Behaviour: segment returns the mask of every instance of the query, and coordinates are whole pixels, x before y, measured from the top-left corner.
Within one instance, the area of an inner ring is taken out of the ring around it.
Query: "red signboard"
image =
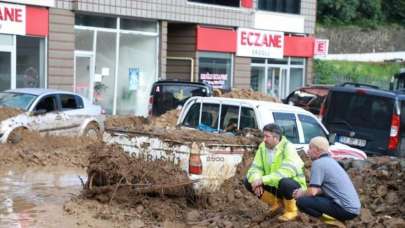
[[[49,31],[49,22],[48,9],[46,8],[38,7],[34,7],[28,6],[26,9],[27,18],[26,27],[26,33],[27,35],[36,36],[47,36]]]
[[[327,55],[328,53],[329,40],[321,39],[316,39],[315,41],[314,50],[314,54],[317,55]]]
[[[236,33],[234,30],[230,29],[211,28],[205,27],[197,26],[197,51],[205,51],[228,52],[236,52]]]
[[[313,57],[314,53],[314,38],[312,37],[305,37],[289,36],[285,36],[284,39],[285,43],[284,50],[284,56],[295,57]]]
[[[241,3],[242,7],[248,8],[252,8],[253,6],[253,0],[241,0]]]

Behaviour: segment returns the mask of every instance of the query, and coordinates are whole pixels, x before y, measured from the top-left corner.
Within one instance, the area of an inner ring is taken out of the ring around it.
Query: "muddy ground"
[[[83,201],[93,200],[109,205],[109,207],[97,206],[95,212],[97,217],[131,226],[134,221],[141,227],[152,227],[165,225],[175,227],[261,227],[324,227],[319,221],[304,214],[300,214],[296,221],[285,223],[278,223],[276,216],[269,216],[269,208],[250,193],[246,191],[242,184],[242,178],[250,164],[253,157],[251,154],[246,156],[243,162],[238,168],[237,175],[225,182],[219,191],[195,196],[188,191],[184,191],[184,185],[179,188],[184,195],[165,194],[165,190],[161,188],[160,195],[156,192],[149,194],[137,194],[135,190],[129,191],[127,187],[120,193],[116,188],[119,177],[109,177],[110,187],[107,191],[105,187],[101,193],[97,186],[93,190],[85,189],[80,197],[74,199],[67,204],[69,213],[77,214],[85,208],[77,206]],[[347,223],[347,227],[405,227],[405,214],[402,206],[405,202],[405,197],[402,193],[405,186],[403,181],[405,168],[405,160],[394,159],[386,157],[380,158],[371,158],[367,161],[347,161],[343,164],[347,169],[360,195],[362,203],[362,211],[361,216]],[[131,158],[126,158],[124,162],[115,163],[116,171],[111,170],[111,165],[106,166],[110,173],[123,173],[118,170],[126,170],[124,176],[131,172],[133,180],[140,176],[149,176],[127,170],[146,169],[144,163],[128,162]],[[101,156],[94,153],[97,168],[100,172],[100,164],[109,163],[116,160],[117,152],[121,157],[123,153],[118,147],[105,147]],[[143,171],[149,174],[151,179],[159,179],[163,175],[169,178],[178,174],[176,169],[167,169],[171,164],[156,166],[151,163],[149,167],[155,171]],[[310,168],[310,162],[305,156],[306,166]],[[172,186],[181,181],[171,179]],[[90,166],[88,172],[94,169]]]

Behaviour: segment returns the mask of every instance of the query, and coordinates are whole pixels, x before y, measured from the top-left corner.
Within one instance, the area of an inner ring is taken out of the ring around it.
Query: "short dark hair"
[[[269,132],[274,133],[280,136],[279,138],[281,141],[282,134],[282,130],[277,124],[272,123],[265,125],[263,128],[263,132],[265,131]]]

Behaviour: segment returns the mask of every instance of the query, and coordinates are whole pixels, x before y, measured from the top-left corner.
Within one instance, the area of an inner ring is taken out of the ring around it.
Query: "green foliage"
[[[367,63],[359,62],[339,61],[335,61],[315,60],[314,62],[315,84],[337,84],[345,82],[354,82],[371,84],[376,85],[382,88],[389,88],[389,82],[392,76],[400,71],[400,69],[405,67],[405,63]]]
[[[405,24],[405,0],[335,0],[337,1],[329,0],[319,0],[317,3],[317,16],[320,23],[324,25],[350,25],[354,24],[369,27],[373,27],[384,24],[391,23]]]

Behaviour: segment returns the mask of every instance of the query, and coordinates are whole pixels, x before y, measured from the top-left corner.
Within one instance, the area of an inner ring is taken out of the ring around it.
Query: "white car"
[[[261,129],[267,124],[272,123],[276,123],[282,128],[287,139],[295,145],[297,151],[302,150],[307,151],[309,142],[313,137],[318,136],[330,137],[327,129],[318,119],[315,115],[299,107],[278,103],[254,100],[240,99],[217,97],[192,97],[186,102],[178,119],[177,124],[185,127],[195,128],[203,131],[212,132],[226,132],[227,127],[232,124],[238,129],[250,128]],[[338,160],[347,159],[349,158],[363,160],[368,157],[363,151],[332,140],[333,141],[330,150],[331,156]]]
[[[95,138],[99,138],[104,130],[104,117],[101,107],[93,104],[85,98],[77,94],[69,92],[48,89],[31,88],[17,89],[0,92],[0,107],[22,109],[22,113],[4,120],[0,121],[0,143],[13,142],[15,135],[19,129],[25,129],[42,133],[77,136],[87,136]]]

